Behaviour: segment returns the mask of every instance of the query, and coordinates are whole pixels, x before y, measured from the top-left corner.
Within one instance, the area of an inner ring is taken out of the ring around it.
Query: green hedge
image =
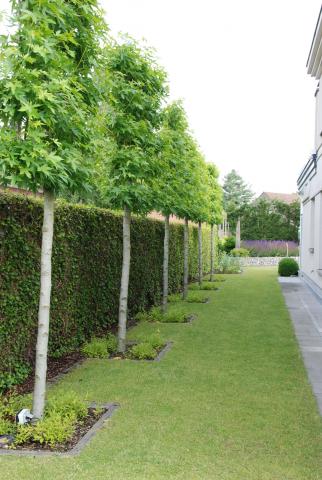
[[[118,303],[122,258],[122,217],[103,209],[56,202],[53,256],[53,275],[51,321],[49,343],[49,355],[58,357],[77,348],[92,335],[105,331],[117,322]],[[36,336],[39,286],[41,228],[42,220],[42,202],[38,199],[0,192],[0,348],[2,361],[0,367],[0,389],[6,384],[13,383],[25,375],[25,366],[33,362]],[[131,228],[132,254],[129,299],[129,317],[133,316],[140,310],[160,302],[162,287],[163,235],[163,222],[134,217]],[[177,292],[181,287],[183,264],[183,225],[171,224],[169,284],[171,292]],[[197,274],[198,229],[193,226],[190,230],[190,271],[193,277]],[[203,231],[204,251],[204,271],[209,271],[210,243],[210,230],[206,226]]]

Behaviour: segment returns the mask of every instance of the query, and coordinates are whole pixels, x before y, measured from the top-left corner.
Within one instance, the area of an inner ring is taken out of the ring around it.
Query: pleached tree
[[[181,102],[177,101],[167,106],[163,112],[163,121],[162,128],[160,132],[161,148],[160,156],[161,164],[161,174],[156,181],[157,201],[156,208],[163,214],[165,219],[164,230],[163,269],[163,284],[162,307],[163,312],[166,312],[168,303],[169,277],[169,242],[170,232],[169,219],[172,214],[178,215],[178,211],[180,207],[185,190],[185,186],[181,178],[186,174],[189,166],[186,162],[186,139],[188,124],[185,112]]]
[[[208,173],[209,191],[209,218],[208,222],[211,228],[210,237],[211,252],[210,253],[210,281],[213,281],[214,273],[215,232],[215,226],[222,222],[223,208],[222,204],[223,200],[223,194],[222,189],[219,183],[219,172],[217,168],[214,164],[207,164]]]
[[[156,62],[153,51],[126,37],[122,43],[106,46],[106,57],[107,81],[110,86],[107,100],[108,104],[106,112],[106,126],[108,134],[112,137],[115,146],[110,158],[106,159],[105,170],[108,178],[106,190],[106,199],[110,206],[123,210],[123,258],[119,305],[118,332],[118,352],[124,352],[126,348],[126,337],[128,294],[131,251],[130,231],[131,213],[144,214],[150,211],[154,207],[155,199],[155,180],[161,173],[158,152],[160,152],[160,139],[157,133],[162,123],[161,106],[163,101],[167,94],[166,75],[164,71]]]
[[[36,420],[42,418],[45,404],[48,338],[49,332],[51,285],[51,261],[54,225],[54,197],[62,191],[78,191],[85,187],[91,169],[87,145],[91,144],[94,131],[89,128],[90,119],[95,113],[100,97],[94,83],[92,74],[100,58],[100,41],[106,33],[106,25],[95,0],[75,0],[68,2],[61,0],[39,0],[17,1],[11,0],[13,33],[0,41],[0,184],[26,188],[34,192],[42,190],[44,200],[44,211],[42,235],[40,292],[33,404],[33,413]]]
[[[203,156],[197,147],[195,157],[196,166],[194,170],[196,189],[196,193],[194,197],[194,201],[192,215],[192,220],[198,224],[198,280],[200,287],[203,280],[203,253],[202,230],[202,223],[209,223],[209,216],[210,212],[209,205],[209,200],[210,192],[209,187],[208,170]]]
[[[178,178],[182,186],[181,190],[182,192],[180,203],[177,207],[177,215],[184,220],[184,257],[183,280],[183,289],[182,298],[186,300],[188,292],[189,272],[189,221],[198,222],[203,211],[207,212],[206,201],[207,180],[206,178],[207,172],[204,167],[204,161],[200,153],[198,145],[190,133],[188,131],[184,137],[185,152],[184,156],[185,160],[185,167],[183,172]]]

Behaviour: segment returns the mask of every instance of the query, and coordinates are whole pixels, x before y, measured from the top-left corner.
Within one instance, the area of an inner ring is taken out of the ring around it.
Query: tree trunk
[[[236,231],[236,237],[235,248],[239,249],[241,245],[241,224],[240,217],[239,217],[237,222]]]
[[[210,279],[211,283],[213,281],[214,271],[214,226],[215,225],[211,224],[211,250],[210,254],[211,258],[210,259],[211,263],[210,268]]]
[[[162,310],[164,314],[167,310],[168,298],[168,277],[169,257],[169,215],[165,215],[164,236],[164,250],[163,273],[163,291]]]
[[[188,220],[189,219],[185,218],[184,231],[184,269],[183,290],[183,297],[184,301],[187,297],[188,293],[188,288],[189,266],[189,235]]]
[[[130,239],[130,233],[131,213],[128,207],[126,205],[124,208],[123,225],[123,252],[122,273],[120,294],[119,303],[118,337],[118,352],[124,353],[126,349],[126,331],[127,317],[128,295],[128,291],[130,268],[130,252],[131,248]]]
[[[200,286],[202,285],[203,275],[203,271],[202,252],[202,224],[200,220],[198,223],[198,281]]]
[[[38,329],[36,349],[35,376],[35,381],[33,399],[33,414],[36,419],[41,419],[43,416],[45,404],[46,387],[47,357],[49,331],[50,309],[51,287],[51,265],[54,221],[54,195],[46,190],[44,192],[44,210],[42,234],[41,259],[41,270],[40,293],[38,317]]]

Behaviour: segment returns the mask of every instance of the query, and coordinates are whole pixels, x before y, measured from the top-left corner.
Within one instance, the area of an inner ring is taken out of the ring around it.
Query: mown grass
[[[0,457],[0,470],[2,478],[42,480],[104,480],[152,480],[157,479],[200,480],[322,480],[322,424],[306,375],[277,280],[275,269],[254,268],[239,276],[229,275],[220,292],[209,292],[210,304],[184,304],[186,309],[197,314],[199,319],[190,326],[144,323],[132,330],[131,337],[160,330],[163,337],[174,342],[173,348],[160,363],[123,361],[89,360],[55,387],[56,391],[74,390],[88,400],[120,402],[121,407],[78,458],[28,458]]]

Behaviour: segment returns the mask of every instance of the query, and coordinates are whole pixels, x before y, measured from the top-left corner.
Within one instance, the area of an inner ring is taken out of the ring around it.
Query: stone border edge
[[[77,443],[73,448],[68,451],[64,452],[44,450],[24,450],[4,449],[0,449],[0,455],[19,456],[40,457],[49,456],[68,457],[72,456],[79,455],[84,448],[102,427],[107,420],[112,416],[116,409],[120,407],[120,405],[116,403],[112,403],[102,404],[91,403],[90,406],[92,408],[99,407],[106,408],[107,410],[88,431]]]

